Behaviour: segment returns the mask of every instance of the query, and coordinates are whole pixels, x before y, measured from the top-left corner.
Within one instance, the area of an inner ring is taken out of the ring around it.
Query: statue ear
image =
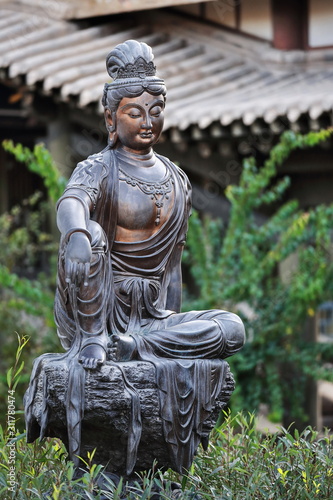
[[[115,112],[111,112],[107,107],[104,112],[106,127],[108,131],[109,138],[108,139],[108,143],[110,147],[114,147],[117,141],[116,122],[116,114]]]
[[[104,114],[105,118],[106,127],[109,132],[113,132],[116,128],[116,113],[115,113],[109,110],[111,109],[105,108]]]

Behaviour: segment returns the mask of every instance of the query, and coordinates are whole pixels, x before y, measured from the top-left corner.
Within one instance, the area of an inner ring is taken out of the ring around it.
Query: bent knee
[[[244,345],[245,341],[245,328],[243,323],[241,319],[237,314],[230,312],[224,312],[220,316],[216,318],[220,325],[227,341],[227,343],[232,345],[234,349],[240,349]]]
[[[232,327],[230,330],[230,340],[232,340],[235,346],[235,347],[240,348],[244,345],[245,341],[245,328],[243,323],[241,319],[237,314],[231,313],[233,317],[232,320]]]

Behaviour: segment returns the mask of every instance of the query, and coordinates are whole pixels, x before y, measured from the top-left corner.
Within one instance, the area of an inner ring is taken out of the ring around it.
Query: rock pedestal
[[[142,430],[135,467],[135,471],[150,469],[156,459],[159,468],[174,467],[163,433],[163,423],[160,415],[159,392],[156,383],[156,372],[153,363],[138,361],[132,361],[127,363],[112,363],[108,362],[96,371],[86,371],[84,416],[82,422],[80,457],[84,458],[96,448],[94,462],[104,464],[107,470],[113,473],[126,476],[127,444],[132,408],[132,399],[128,388],[130,384],[139,396]],[[47,419],[46,436],[60,438],[68,449],[68,440],[66,420],[66,393],[69,377],[69,370],[66,360],[50,361],[44,365],[38,377],[38,383],[32,407],[33,426],[38,430],[41,424],[42,414],[45,409],[45,401],[47,406]],[[220,411],[227,403],[234,389],[234,380],[227,364],[227,372],[222,390],[215,400],[215,404],[209,418],[204,421],[203,429],[207,435],[215,424]]]

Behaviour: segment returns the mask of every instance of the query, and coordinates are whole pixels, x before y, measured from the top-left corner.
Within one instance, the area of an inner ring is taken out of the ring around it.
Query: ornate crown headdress
[[[145,88],[151,83],[164,83],[164,81],[156,77],[156,68],[153,62],[154,57],[151,48],[145,43],[133,40],[129,40],[116,46],[107,56],[106,61],[107,72],[113,80],[113,82],[105,85],[109,88],[117,88],[125,86],[137,84]]]

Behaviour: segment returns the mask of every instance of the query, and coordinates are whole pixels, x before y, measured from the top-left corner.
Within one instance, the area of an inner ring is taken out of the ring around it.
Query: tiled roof
[[[286,117],[292,123],[305,113],[315,120],[326,111],[331,111],[333,104],[333,50],[284,53],[270,48],[268,43],[249,39],[222,29],[161,11],[152,21],[142,18],[143,22],[132,26],[116,18],[105,24],[81,23],[54,20],[46,15],[37,14],[31,9],[24,12],[11,4],[0,4],[0,75],[2,80],[17,85],[37,86],[49,94],[55,93],[60,100],[74,102],[77,107],[94,107],[101,112],[100,100],[104,83],[108,81],[105,66],[105,56],[117,44],[131,38],[146,42],[152,46],[159,75],[165,79],[168,91],[165,129],[173,127],[184,130],[193,124],[203,129],[218,121],[224,126],[240,121],[247,126],[253,124],[259,118],[270,124],[279,117]]]

